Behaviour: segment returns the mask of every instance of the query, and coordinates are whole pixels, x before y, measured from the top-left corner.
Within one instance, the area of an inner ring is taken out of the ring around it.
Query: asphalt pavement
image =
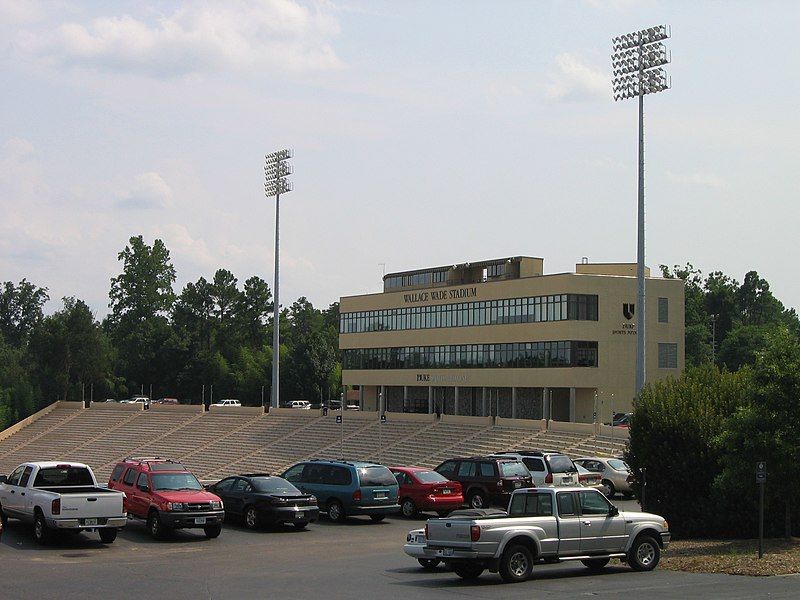
[[[338,526],[323,520],[300,532],[291,527],[251,532],[236,524],[226,524],[219,539],[207,540],[201,530],[179,531],[163,542],[150,539],[142,523],[130,522],[112,545],[101,544],[96,533],[62,536],[46,548],[34,544],[30,527],[12,520],[0,543],[0,596],[5,600],[17,599],[156,598],[184,599],[220,598],[347,598],[392,600],[402,598],[607,598],[690,599],[799,598],[800,580],[796,577],[753,578],[738,576],[693,574],[658,570],[638,574],[615,560],[597,576],[578,563],[536,566],[533,579],[518,585],[503,584],[498,576],[487,572],[476,582],[465,582],[444,568],[429,573],[401,551],[408,530],[424,526],[424,519],[410,521],[398,518],[375,523],[364,517],[355,517]],[[634,503],[616,502],[624,510]]]

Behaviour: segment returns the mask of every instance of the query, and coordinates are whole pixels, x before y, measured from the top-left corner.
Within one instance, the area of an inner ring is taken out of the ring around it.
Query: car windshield
[[[381,466],[370,467],[360,468],[358,471],[361,486],[386,486],[397,485],[397,482],[394,476],[388,468]]]
[[[503,477],[520,476],[530,476],[529,472],[523,463],[519,461],[500,462],[501,473]]]
[[[259,477],[250,479],[256,491],[273,494],[300,494],[301,492],[294,486],[283,478],[277,477]]]
[[[413,473],[414,477],[422,483],[437,483],[450,481],[446,477],[434,471],[415,471]]]
[[[190,473],[162,473],[152,475],[153,486],[155,490],[202,490],[203,488],[195,476]]]
[[[629,467],[624,461],[617,459],[612,459],[607,462],[614,470],[621,471],[630,471]]]
[[[547,461],[550,466],[550,470],[555,473],[565,473],[576,472],[575,466],[570,458],[564,455],[553,455],[547,457]]]

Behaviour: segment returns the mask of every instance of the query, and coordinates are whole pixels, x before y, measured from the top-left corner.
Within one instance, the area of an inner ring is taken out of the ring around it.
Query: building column
[[[511,417],[515,419],[517,418],[517,387],[512,387],[512,394],[511,403],[512,401],[511,410]]]
[[[458,415],[459,413],[459,387],[455,385],[454,390],[454,415]]]
[[[359,408],[360,410],[364,410],[364,385],[360,385],[359,388]]]
[[[385,387],[386,386],[382,385],[380,386],[378,411],[379,415],[383,415],[385,412],[386,400]]]
[[[433,414],[434,412],[433,401],[433,388],[432,386],[428,386],[428,414]]]
[[[403,386],[403,395],[402,412],[407,412],[408,404],[408,386]]]
[[[569,422],[575,422],[576,418],[576,388],[572,387],[570,388],[569,403]]]
[[[487,410],[486,391],[486,387],[482,387],[482,412],[481,416],[487,416]]]
[[[549,407],[549,388],[544,387],[542,391],[542,419],[546,420],[550,420]]]

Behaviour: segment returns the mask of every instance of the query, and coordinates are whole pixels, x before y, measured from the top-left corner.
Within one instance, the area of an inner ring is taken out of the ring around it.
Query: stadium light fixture
[[[671,30],[665,25],[659,25],[612,38],[613,49],[612,62],[613,77],[612,82],[613,96],[615,101],[638,98],[639,102],[638,229],[637,252],[637,302],[634,310],[637,321],[637,342],[635,396],[638,396],[645,383],[646,313],[645,290],[645,215],[644,192],[644,135],[643,100],[645,95],[661,92],[670,88],[670,82],[666,73],[662,66],[669,63],[671,59],[662,41],[671,37]]]
[[[265,155],[265,181],[264,188],[266,197],[276,197],[275,238],[275,259],[273,299],[274,303],[273,324],[273,351],[271,397],[271,407],[278,408],[279,404],[279,360],[280,356],[279,317],[280,308],[279,299],[279,204],[280,195],[293,190],[292,184],[287,178],[293,171],[292,166],[287,162],[294,154],[289,148]]]

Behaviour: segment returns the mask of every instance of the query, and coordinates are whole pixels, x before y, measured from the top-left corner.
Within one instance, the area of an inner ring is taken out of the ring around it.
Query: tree
[[[43,306],[49,299],[46,288],[40,288],[23,279],[16,287],[12,282],[5,282],[0,289],[0,332],[7,342],[19,348],[28,338],[35,327],[43,318]]]
[[[239,303],[236,313],[236,317],[242,341],[248,348],[257,349],[262,347],[269,341],[268,321],[273,310],[272,295],[269,286],[263,279],[253,276],[246,280],[243,292],[240,296]]]

